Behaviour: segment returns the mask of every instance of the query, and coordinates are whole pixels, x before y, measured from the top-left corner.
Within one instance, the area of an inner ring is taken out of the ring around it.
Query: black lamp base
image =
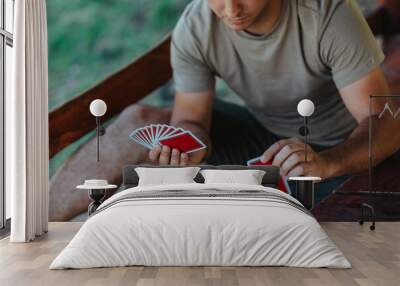
[[[296,199],[297,199],[309,210],[313,208],[314,206],[314,182],[310,180],[298,180],[300,181],[296,181]]]
[[[90,198],[92,201],[88,207],[88,212],[89,216],[97,210],[97,209],[101,204],[103,199],[104,199],[106,192],[106,190],[104,189],[90,189],[88,193]]]
[[[363,225],[366,218],[366,211],[369,211],[369,217],[372,222],[372,223],[370,226],[370,230],[375,230],[375,211],[374,207],[369,204],[365,203],[364,202],[361,206],[361,219],[359,220],[359,224],[362,225]]]

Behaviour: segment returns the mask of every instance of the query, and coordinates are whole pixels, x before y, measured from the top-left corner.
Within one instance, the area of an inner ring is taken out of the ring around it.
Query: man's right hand
[[[214,89],[209,89],[211,90],[200,92],[176,92],[173,111],[170,122],[171,125],[191,131],[203,142],[207,145],[207,148],[202,149],[189,154],[183,153],[176,149],[172,149],[167,146],[155,146],[148,154],[149,158],[154,164],[163,165],[173,165],[177,166],[196,165],[203,161],[206,157],[208,152],[210,152],[211,142],[209,136],[211,125],[211,118],[214,93]]]
[[[167,146],[156,145],[154,148],[149,151],[149,157],[150,161],[156,164],[161,165],[166,165],[183,166],[199,164],[205,157],[207,153],[207,149],[203,149],[189,154],[185,153],[181,153],[178,149],[172,149]]]

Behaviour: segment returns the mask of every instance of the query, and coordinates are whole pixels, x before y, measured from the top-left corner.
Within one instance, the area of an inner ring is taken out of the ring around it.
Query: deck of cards
[[[168,125],[162,124],[152,124],[135,130],[128,136],[131,140],[149,149],[151,149],[158,144],[162,146],[164,145],[168,146],[172,149],[177,149],[181,152],[186,153],[190,153],[206,148],[206,145],[191,132],[183,129]]]
[[[278,184],[278,189],[286,193],[291,193],[290,187],[286,179],[282,176],[280,176]],[[268,165],[272,165],[272,161],[264,162],[261,161],[261,156],[260,156],[258,157],[257,157],[247,161],[247,166],[253,166]]]

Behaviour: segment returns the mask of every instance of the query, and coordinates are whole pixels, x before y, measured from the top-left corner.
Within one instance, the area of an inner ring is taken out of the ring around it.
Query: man
[[[184,165],[204,162],[220,164],[225,163],[243,164],[249,159],[261,154],[264,161],[272,160],[274,165],[280,166],[283,176],[313,175],[326,179],[358,172],[368,168],[368,134],[369,96],[390,94],[389,88],[379,66],[384,57],[354,0],[194,0],[185,10],[174,30],[171,47],[171,58],[176,88],[176,94],[171,123],[190,130],[206,143],[209,148],[188,155],[177,150],[158,146],[149,152],[149,159],[158,164]],[[376,163],[397,151],[400,145],[400,135],[391,131],[399,127],[396,120],[377,120],[377,115],[383,106],[373,105],[372,110],[372,119],[378,128],[374,139],[379,149],[375,150]],[[311,121],[308,161],[304,161],[304,146],[297,131],[303,122],[296,109],[299,100],[309,98],[315,103],[316,109]],[[216,76],[220,77],[245,101],[247,109],[217,103],[213,109]]]

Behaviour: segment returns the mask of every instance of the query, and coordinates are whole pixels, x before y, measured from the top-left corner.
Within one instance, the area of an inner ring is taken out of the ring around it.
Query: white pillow
[[[200,172],[204,178],[206,183],[229,183],[244,184],[257,185],[261,185],[264,176],[266,172],[262,170],[215,170],[208,169],[200,171]]]
[[[195,183],[194,179],[201,168],[197,167],[188,167],[166,168],[156,168],[136,167],[135,170],[137,172],[139,179],[138,186],[157,185],[170,184],[174,184]]]

